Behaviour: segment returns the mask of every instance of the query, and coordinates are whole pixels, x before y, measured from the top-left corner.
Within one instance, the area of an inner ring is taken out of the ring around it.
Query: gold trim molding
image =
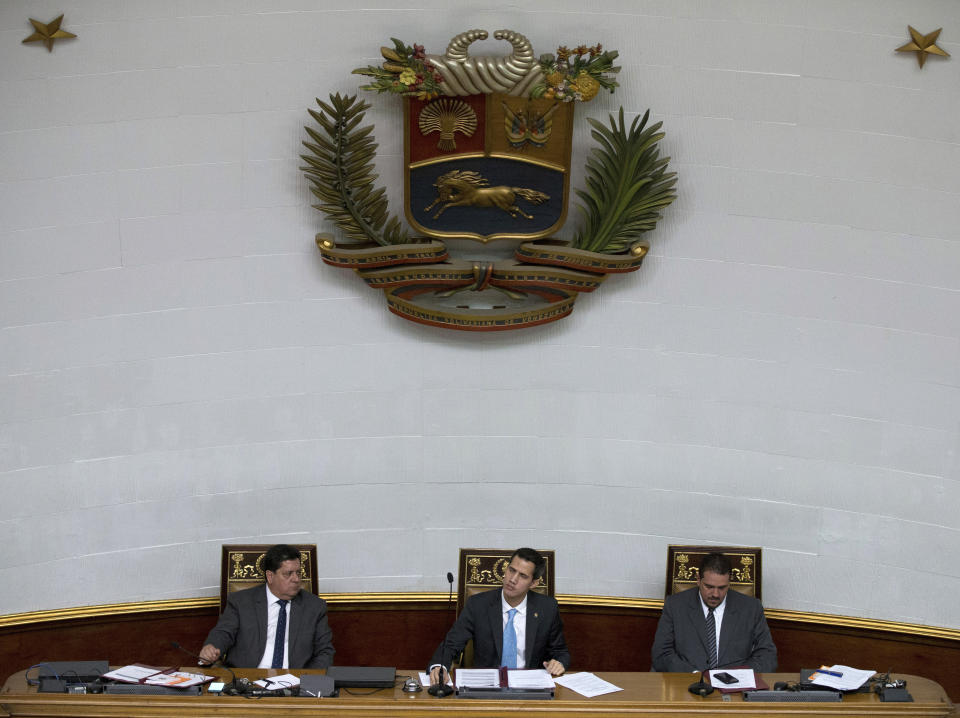
[[[219,597],[209,597],[83,606],[4,615],[0,615],[0,629],[44,623],[115,616],[216,608],[219,603]],[[960,629],[866,618],[800,611],[766,608],[766,618],[792,623],[886,632],[914,637],[934,638],[960,642]],[[448,594],[433,592],[369,592],[322,594],[329,606],[435,603],[442,608],[448,601]],[[661,610],[663,603],[662,599],[570,594],[558,594],[557,599],[561,605],[591,608],[620,608],[640,610]]]

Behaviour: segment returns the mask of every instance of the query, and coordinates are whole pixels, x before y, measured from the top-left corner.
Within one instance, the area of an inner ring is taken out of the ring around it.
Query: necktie
[[[714,612],[714,608],[708,608],[708,614],[706,618],[706,636],[708,644],[708,668],[716,668],[718,664],[716,628]]]
[[[517,668],[517,638],[514,623],[514,618],[518,609],[510,609],[508,612],[508,620],[504,628],[503,635],[503,648],[501,665],[510,668]]]
[[[276,603],[279,605],[279,613],[277,622],[273,658],[271,668],[282,668],[285,649],[285,638],[287,617],[285,608],[288,601],[283,599],[278,599]]]

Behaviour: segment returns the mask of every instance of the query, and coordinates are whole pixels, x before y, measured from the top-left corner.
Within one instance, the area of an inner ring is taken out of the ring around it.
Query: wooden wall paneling
[[[106,660],[121,665],[137,661],[161,664],[190,664],[190,657],[171,646],[175,640],[189,650],[197,651],[218,614],[215,607],[185,611],[118,615],[0,628],[0,675],[4,679],[13,673],[45,660]]]
[[[800,624],[777,620],[770,620],[771,632],[778,649],[779,671],[791,671],[837,663],[884,672],[905,673],[924,676],[941,684],[953,702],[960,703],[960,673],[956,670],[960,663],[960,642],[921,636],[913,637],[900,633],[820,625]]]

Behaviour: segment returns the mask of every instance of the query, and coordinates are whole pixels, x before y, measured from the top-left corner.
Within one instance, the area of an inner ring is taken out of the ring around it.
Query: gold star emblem
[[[911,26],[907,26],[912,39],[913,40],[896,49],[897,52],[916,52],[918,61],[920,68],[923,68],[927,54],[933,54],[945,57],[949,57],[949,53],[937,46],[936,43],[942,28],[936,30],[926,35],[921,34]]]
[[[33,25],[35,32],[21,42],[25,44],[28,43],[41,41],[46,45],[48,52],[52,52],[54,42],[58,39],[63,39],[76,38],[75,34],[60,29],[64,15],[62,14],[49,23],[45,24],[31,18],[29,21]]]

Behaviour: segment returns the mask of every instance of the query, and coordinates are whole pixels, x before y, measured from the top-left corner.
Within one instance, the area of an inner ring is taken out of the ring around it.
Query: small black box
[[[880,700],[884,702],[913,702],[913,698],[906,688],[884,688],[880,693]]]

